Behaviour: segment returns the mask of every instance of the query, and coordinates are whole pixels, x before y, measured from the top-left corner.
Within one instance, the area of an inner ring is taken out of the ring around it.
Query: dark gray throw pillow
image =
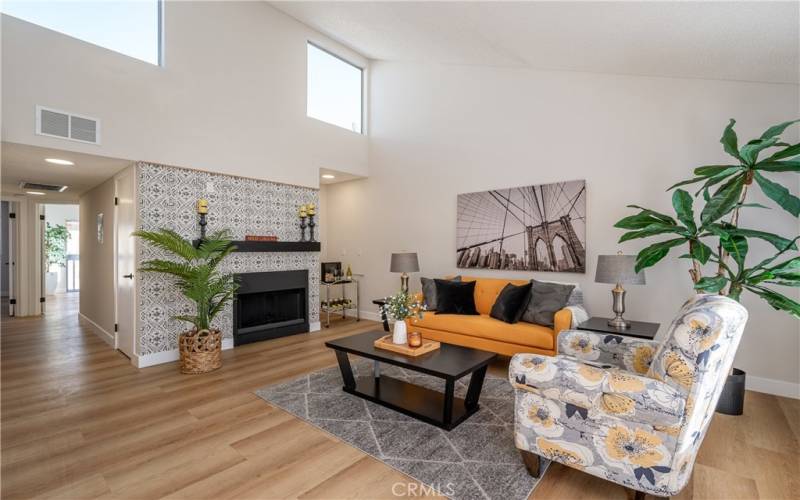
[[[424,303],[426,307],[426,310],[437,310],[437,297],[435,280],[431,278],[426,278],[422,277],[420,278],[424,299]],[[457,282],[461,282],[461,275],[453,277],[451,281]]]
[[[556,312],[565,307],[572,291],[575,286],[569,285],[531,280],[531,289],[529,295],[529,299],[521,318],[522,321],[551,327],[554,326],[554,316]]]
[[[490,312],[491,317],[512,324],[518,322],[523,311],[522,310],[525,305],[529,295],[532,284],[530,283],[518,286],[508,283],[502,290],[495,301]]]

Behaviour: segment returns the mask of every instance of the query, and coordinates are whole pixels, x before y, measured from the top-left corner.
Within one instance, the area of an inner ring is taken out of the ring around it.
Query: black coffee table
[[[479,409],[478,401],[488,366],[497,354],[469,348],[441,343],[440,349],[417,357],[412,357],[376,348],[373,343],[377,339],[387,334],[383,330],[355,335],[327,342],[326,346],[335,350],[344,383],[344,391],[450,431]],[[440,378],[445,379],[445,392],[443,393],[391,377],[380,374],[380,362],[386,363]],[[354,376],[347,354],[351,354],[376,361],[373,376]],[[472,374],[465,399],[454,396],[455,381],[468,374]]]

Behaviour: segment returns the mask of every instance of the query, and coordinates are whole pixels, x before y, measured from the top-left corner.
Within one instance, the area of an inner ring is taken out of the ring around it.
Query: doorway
[[[135,229],[136,221],[135,198],[135,172],[132,167],[117,175],[114,179],[115,199],[115,235],[116,257],[115,268],[116,302],[117,348],[131,359],[135,359],[135,265],[135,241],[132,233]]]
[[[14,258],[14,248],[13,241],[15,228],[14,224],[14,202],[2,201],[0,204],[0,264],[2,267],[0,270],[0,308],[0,316],[7,317],[13,316],[14,290],[13,284],[15,263]]]
[[[78,204],[65,204],[45,203],[44,207],[45,233],[44,247],[45,251],[45,291],[46,303],[70,301],[78,302],[78,295],[80,288],[80,228],[79,224],[80,212]]]

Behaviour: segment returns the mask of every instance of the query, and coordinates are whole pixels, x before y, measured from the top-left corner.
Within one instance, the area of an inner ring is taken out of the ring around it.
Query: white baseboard
[[[321,331],[321,322],[317,321],[318,322],[311,322],[309,325],[309,332]]]
[[[79,317],[87,322],[93,326],[94,333],[110,346],[116,350],[116,335],[105,330],[98,324],[86,316],[82,313],[79,313]]]
[[[382,321],[381,314],[373,310],[361,310],[359,311],[361,319],[366,319],[380,322]]]
[[[752,376],[748,374],[746,377],[746,389],[795,399],[800,399],[800,384],[766,378]]]
[[[176,361],[179,359],[179,351],[176,349],[173,350],[143,355],[136,355],[133,361],[137,368],[143,368]],[[223,338],[221,349],[224,350],[232,349],[234,347],[232,338]]]

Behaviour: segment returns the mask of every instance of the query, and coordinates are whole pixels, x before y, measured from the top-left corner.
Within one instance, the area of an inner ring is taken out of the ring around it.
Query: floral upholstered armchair
[[[515,387],[515,441],[530,472],[537,476],[540,456],[631,488],[639,499],[646,493],[661,496],[674,496],[684,487],[690,477],[696,455],[712,417],[727,375],[730,369],[748,316],[746,309],[734,300],[718,295],[698,295],[684,304],[662,343],[615,335],[573,330],[562,331],[558,337],[558,355],[554,357],[532,354],[518,354],[513,357],[509,369],[509,379]]]

